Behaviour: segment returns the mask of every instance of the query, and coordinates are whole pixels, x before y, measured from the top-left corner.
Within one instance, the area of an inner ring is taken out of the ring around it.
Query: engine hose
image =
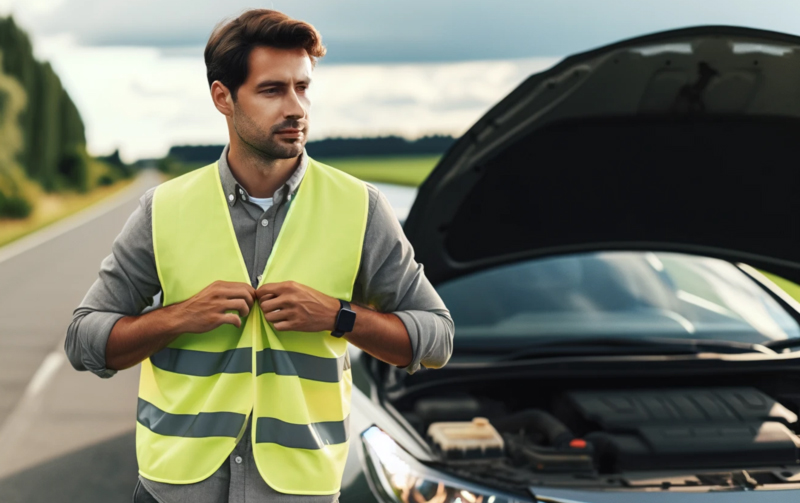
[[[525,410],[500,418],[492,419],[492,424],[498,431],[515,432],[521,430],[541,432],[552,446],[561,446],[569,443],[575,437],[569,428],[551,414],[539,409],[525,409]]]

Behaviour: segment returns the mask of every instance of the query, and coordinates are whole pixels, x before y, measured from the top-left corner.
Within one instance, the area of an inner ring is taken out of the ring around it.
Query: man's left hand
[[[340,305],[339,300],[299,283],[292,281],[265,284],[256,290],[256,298],[267,320],[279,331],[317,332],[333,330]],[[353,330],[345,334],[343,338],[378,359],[391,364],[404,367],[410,364],[413,354],[409,336],[404,324],[398,316],[392,313],[381,313],[353,303],[351,307],[357,314],[357,320]]]
[[[310,332],[333,331],[340,304],[338,300],[302,284],[292,281],[264,284],[256,290],[256,296],[267,321],[278,331],[291,331]]]

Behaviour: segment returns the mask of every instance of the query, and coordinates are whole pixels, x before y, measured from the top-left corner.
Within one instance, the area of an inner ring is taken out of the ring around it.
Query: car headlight
[[[372,426],[362,433],[364,452],[372,485],[387,502],[396,503],[516,503],[520,501],[512,496],[472,484],[433,470],[420,463],[399,446],[391,437],[376,426]]]

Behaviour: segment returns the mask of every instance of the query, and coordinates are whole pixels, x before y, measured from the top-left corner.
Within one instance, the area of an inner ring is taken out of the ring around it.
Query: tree
[[[40,64],[35,60],[30,40],[23,30],[18,27],[11,16],[6,18],[0,18],[0,49],[4,54],[3,62],[0,72],[15,78],[21,85],[28,99],[35,96],[37,68]],[[34,146],[32,140],[36,135],[35,117],[38,106],[35,100],[29,99],[25,108],[19,118],[23,137],[23,144],[17,158],[27,170],[31,165],[34,154]]]
[[[17,160],[17,156],[23,146],[23,136],[19,121],[20,116],[25,107],[27,100],[24,89],[16,79],[0,71],[0,216],[23,217],[28,215],[31,210],[31,206],[24,193],[25,176]],[[2,68],[3,53],[0,51],[0,68]]]
[[[66,188],[84,190],[88,188],[88,170],[86,160],[84,124],[76,107],[49,63],[38,62],[34,57],[29,37],[19,28],[11,17],[0,18],[0,48],[6,55],[0,67],[0,71],[16,79],[22,87],[28,98],[27,105],[18,119],[22,135],[22,146],[17,155],[17,159],[29,176],[39,182],[48,191]]]

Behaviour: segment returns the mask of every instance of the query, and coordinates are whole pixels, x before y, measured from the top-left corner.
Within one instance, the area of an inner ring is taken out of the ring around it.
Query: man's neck
[[[273,197],[274,192],[289,179],[299,164],[300,156],[287,159],[267,159],[250,151],[247,147],[231,142],[227,157],[228,164],[233,175],[241,186],[252,196],[260,198]]]

